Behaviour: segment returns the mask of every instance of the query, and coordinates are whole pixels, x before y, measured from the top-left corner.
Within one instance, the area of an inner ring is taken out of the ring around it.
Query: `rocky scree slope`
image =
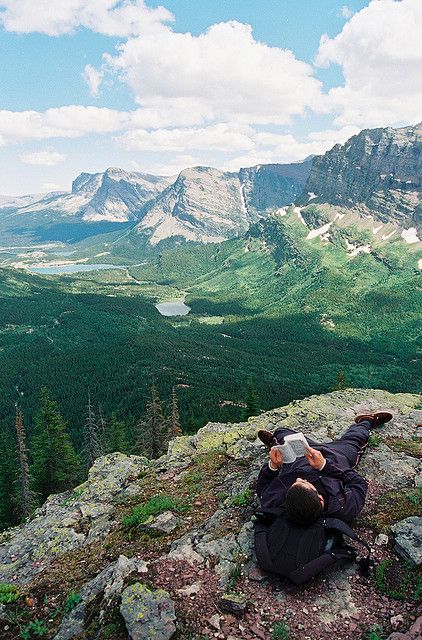
[[[0,581],[8,584],[16,597],[0,607],[0,636],[8,640],[28,630],[28,625],[44,624],[44,637],[59,640],[90,638],[161,638],[216,638],[272,639],[276,630],[288,630],[290,639],[364,638],[373,624],[383,628],[383,637],[395,630],[403,631],[418,624],[422,557],[418,538],[421,532],[421,396],[390,393],[379,390],[349,389],[298,401],[238,424],[210,423],[196,434],[172,440],[167,454],[156,461],[116,453],[97,459],[86,482],[72,491],[50,497],[28,523],[2,533],[0,544]],[[369,482],[367,505],[354,528],[370,542],[379,571],[364,579],[351,564],[323,574],[304,587],[293,587],[263,574],[257,566],[253,548],[252,514],[255,507],[254,484],[261,464],[267,460],[267,452],[256,437],[258,428],[290,427],[322,442],[341,436],[359,412],[389,407],[394,413],[393,420],[375,433],[359,469]]]
[[[325,203],[355,209],[362,214],[372,214],[383,222],[394,221],[406,228],[415,227],[420,231],[422,222],[421,194],[422,190],[422,123],[416,125],[397,129],[389,128],[381,128],[362,131],[342,145],[337,144],[322,156],[315,157],[300,203],[305,204],[311,200],[315,204]]]

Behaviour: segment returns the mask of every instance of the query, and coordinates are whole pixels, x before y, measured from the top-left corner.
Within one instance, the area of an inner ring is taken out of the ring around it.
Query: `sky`
[[[17,195],[71,189],[71,182],[82,172],[96,173],[110,166],[145,173],[172,175],[189,166],[205,165],[227,170],[264,163],[300,161],[311,154],[321,154],[365,128],[412,125],[422,121],[422,0],[301,0],[121,0],[0,0],[0,195]]]

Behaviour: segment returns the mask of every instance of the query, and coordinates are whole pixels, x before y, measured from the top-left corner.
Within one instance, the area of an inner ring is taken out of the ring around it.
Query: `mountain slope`
[[[125,222],[138,219],[140,211],[145,204],[157,196],[172,180],[171,178],[125,171],[115,168],[109,168],[103,173],[90,174],[82,173],[75,179],[72,185],[72,193],[63,195],[56,198],[44,198],[35,203],[20,209],[19,214],[44,211],[58,212],[67,216],[79,215],[82,221],[98,221]]]
[[[419,229],[422,222],[421,196],[422,192],[422,123],[417,125],[397,129],[383,128],[362,131],[342,145],[338,144],[322,156],[315,157],[300,203],[305,204],[311,200],[314,204],[327,203],[353,209],[363,215],[371,214],[382,222],[395,222],[405,228],[414,227]]]

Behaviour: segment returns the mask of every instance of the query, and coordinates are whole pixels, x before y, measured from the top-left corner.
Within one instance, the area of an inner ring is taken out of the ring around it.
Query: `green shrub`
[[[375,570],[375,583],[377,588],[391,598],[399,600],[414,600],[418,601],[422,592],[422,578],[417,569],[409,563],[404,563],[390,559],[385,559],[379,563]]]
[[[68,613],[74,609],[82,600],[81,596],[78,593],[71,591],[68,595],[64,605],[64,610],[67,614]]]
[[[364,640],[384,640],[384,636],[382,628],[378,625],[374,624],[369,629],[366,635],[365,636]]]
[[[285,623],[280,621],[280,622],[275,623],[273,629],[272,633],[271,640],[289,640],[289,630]]]
[[[48,630],[43,621],[37,619],[31,622],[23,627],[20,628],[20,635],[23,640],[31,640],[32,637],[39,638],[44,636],[47,634]]]
[[[175,511],[180,513],[188,510],[192,507],[179,501],[170,496],[161,495],[153,496],[153,497],[145,503],[134,507],[130,516],[125,516],[122,522],[125,527],[135,527],[146,522],[151,516],[155,516],[167,510]]]
[[[0,604],[8,604],[13,602],[19,599],[20,595],[18,588],[14,585],[6,583],[0,583]]]
[[[233,506],[246,506],[249,502],[249,501],[252,496],[252,492],[249,488],[243,492],[235,496],[233,496],[231,502]]]

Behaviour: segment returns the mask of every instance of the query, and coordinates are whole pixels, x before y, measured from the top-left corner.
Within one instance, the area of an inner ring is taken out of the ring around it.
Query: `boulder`
[[[143,584],[139,582],[129,586],[123,591],[120,610],[126,625],[130,640],[169,640],[174,634],[176,630],[175,622],[176,618],[173,602],[167,592],[161,589],[153,591]]]
[[[391,527],[395,540],[395,551],[404,559],[411,562],[417,566],[422,564],[422,547],[421,543],[422,537],[422,517],[415,516],[404,519]]]
[[[147,571],[146,563],[140,560],[130,559],[122,555],[117,560],[112,563],[93,579],[84,586],[78,593],[80,600],[76,607],[71,610],[63,619],[59,630],[53,640],[71,640],[77,637],[84,632],[84,621],[86,608],[99,594],[103,593],[103,606],[110,602],[112,598],[120,594],[125,579],[134,572],[143,573]]]
[[[35,575],[44,570],[59,556],[104,537],[108,533],[115,523],[113,518],[115,507],[113,503],[130,482],[134,481],[149,464],[146,459],[138,456],[129,456],[119,453],[113,453],[97,459],[89,471],[88,480],[71,491],[50,496],[44,504],[36,511],[33,519],[21,526],[13,529],[0,547],[0,581],[13,581],[22,584],[28,583]]]

